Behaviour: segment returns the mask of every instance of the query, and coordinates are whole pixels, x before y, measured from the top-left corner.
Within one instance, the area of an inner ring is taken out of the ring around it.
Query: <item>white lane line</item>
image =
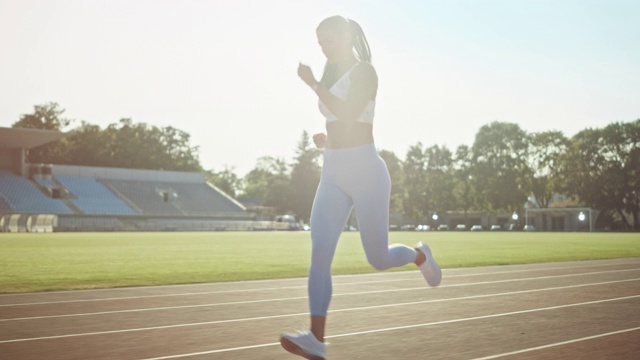
[[[181,324],[159,326],[129,329],[115,330],[95,332],[70,334],[41,337],[6,340],[0,341],[0,343],[7,343],[40,340],[64,338],[97,335],[142,331],[164,329],[179,328],[193,326],[211,325],[260,320],[272,319],[297,316],[308,316],[307,312],[302,313],[295,313],[257,317],[210,321],[204,322]],[[640,280],[640,278],[632,280],[621,280],[608,282],[563,286],[540,289],[526,290],[489,294],[468,296],[442,299],[436,299],[399,303],[358,307],[345,309],[331,310],[331,313],[367,310],[406,306],[410,306],[418,304],[444,302],[465,300],[523,294],[545,291],[562,290],[581,287],[604,285],[615,283],[634,281]]]
[[[640,327],[636,327],[634,328],[624,329],[622,330],[605,333],[571,340],[554,343],[510,352],[488,356],[474,359],[475,360],[487,360],[516,355],[528,352],[536,351],[569,344],[585,341],[591,340],[603,337],[621,334],[640,330]]]
[[[305,296],[295,297],[249,300],[219,303],[174,306],[150,308],[144,308],[96,312],[40,316],[17,318],[0,319],[0,322],[56,318],[101,315],[108,314],[127,313],[151,311],[171,310],[195,308],[223,306],[232,306],[271,302],[290,301],[307,299],[306,294]],[[498,280],[494,281],[469,283],[446,285],[442,285],[438,288],[458,287],[484,285],[510,282],[529,281],[540,280],[559,277],[577,276],[582,274],[569,274],[567,275],[562,275],[526,278]],[[415,291],[430,290],[424,286],[416,287],[397,289],[376,290],[334,294],[333,297],[378,294],[409,291]],[[622,280],[594,283],[596,284],[606,284],[629,281],[635,281],[639,279]],[[618,270],[621,271],[629,271],[627,270]]]
[[[325,337],[328,339],[369,334],[403,330],[424,327],[458,323],[477,320],[482,320],[501,317],[553,310],[571,307],[590,305],[608,302],[640,298],[640,295],[631,296],[577,303],[532,309],[510,312],[449,320],[418,324],[394,327],[375,329],[363,331],[340,334]],[[162,360],[180,358],[243,350],[278,345],[280,343],[268,343],[266,344],[260,344],[243,347],[228,348],[206,351],[190,353],[143,359],[141,360]]]
[[[301,286],[297,286],[257,289],[217,291],[188,293],[151,295],[90,299],[84,299],[57,301],[41,302],[10,304],[0,304],[0,307],[14,307],[71,303],[88,302],[113,301],[120,300],[130,300],[173,297],[200,295],[210,295],[223,293],[240,292],[267,291],[276,291],[296,289],[306,289],[306,285]],[[539,277],[516,279],[509,279],[493,281],[477,282],[469,284],[462,284],[442,285],[439,287],[449,287],[490,284],[496,283],[526,280],[547,279],[552,278],[593,275],[612,273],[625,272],[640,271],[640,268],[629,269],[611,270],[573,274],[551,275]],[[372,281],[358,282],[339,284],[334,284],[334,287],[347,285],[349,286],[365,284],[372,284],[384,282],[414,281],[418,278],[410,279],[399,279],[380,281]],[[425,287],[410,288],[389,290],[380,292],[408,291],[422,289]],[[357,294],[365,294],[373,292],[365,292],[361,293],[334,294],[334,296]],[[265,300],[268,301],[289,300],[287,298],[279,299]],[[259,302],[264,300],[257,300]]]
[[[306,278],[288,278],[286,279],[270,279],[229,282],[163,285],[151,286],[140,286],[115,288],[88,289],[19,293],[12,293],[0,294],[0,298],[5,297],[40,296],[46,296],[60,294],[89,293],[110,291],[115,292],[125,292],[169,288],[200,287],[212,285],[229,286],[236,284],[251,284],[256,283],[261,284],[277,282],[289,282],[297,280],[304,281],[305,285],[280,287],[206,291],[207,292],[193,292],[178,294],[163,294],[139,296],[117,297],[94,299],[86,299],[62,301],[54,301],[23,304],[0,304],[0,306],[9,306],[30,305],[85,301],[96,301],[171,296],[186,296],[202,294],[244,292],[302,288],[306,288]],[[519,264],[489,267],[514,267],[531,266],[530,268],[487,272],[480,272],[464,274],[447,274],[447,278],[490,275],[552,270],[561,270],[602,267],[634,265],[640,264],[636,262],[614,262],[552,267],[543,267],[546,263]],[[333,280],[339,280],[344,278],[379,277],[406,275],[411,277],[403,279],[376,280],[344,283],[334,282],[334,286],[341,285],[357,285],[355,284],[401,281],[409,281],[417,279],[416,274],[420,274],[415,270],[393,271],[362,274],[335,275]],[[459,268],[443,269],[444,273],[466,271],[479,268]],[[578,261],[574,262],[566,262],[566,264],[582,263]],[[608,260],[586,260],[591,261],[603,262]]]
[[[166,356],[153,358],[143,359],[144,360],[162,360],[179,358],[186,357],[205,355],[209,355],[211,354],[227,352],[253,349],[274,346],[281,344],[277,342],[275,343],[269,343],[247,346],[215,350],[206,351],[187,354],[183,354]]]

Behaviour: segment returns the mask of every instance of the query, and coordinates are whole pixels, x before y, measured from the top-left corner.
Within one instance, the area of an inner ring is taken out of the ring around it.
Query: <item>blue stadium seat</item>
[[[86,214],[132,215],[137,213],[132,209],[121,199],[102,184],[97,182],[95,178],[85,177],[56,176],[56,179],[77,198],[71,200],[73,204],[77,206],[80,210]]]
[[[42,193],[38,187],[28,179],[23,177],[17,176],[7,171],[0,171],[0,192],[14,207],[13,212],[22,213],[40,213],[63,214],[69,214],[73,213],[62,200],[51,198]]]

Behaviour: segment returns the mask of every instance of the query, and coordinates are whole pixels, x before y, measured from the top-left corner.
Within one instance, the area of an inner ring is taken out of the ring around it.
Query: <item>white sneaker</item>
[[[435,260],[428,245],[427,245],[420,242],[414,247],[426,255],[426,260],[419,267],[419,268],[427,282],[430,286],[435,287],[439,285],[441,281],[442,276],[440,267]]]
[[[286,333],[281,335],[280,342],[284,349],[293,354],[298,355],[310,360],[325,360],[326,344],[319,341],[310,331],[306,330],[304,331],[300,331],[296,334],[290,334]]]

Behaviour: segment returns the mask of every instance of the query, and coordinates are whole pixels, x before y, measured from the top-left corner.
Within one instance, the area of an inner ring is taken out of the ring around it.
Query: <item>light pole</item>
[[[581,210],[578,216],[578,220],[580,221],[581,225],[580,227],[582,228],[582,224],[583,224],[586,218],[586,216],[584,212],[582,211]],[[591,220],[589,226],[590,227],[589,231],[591,231]]]

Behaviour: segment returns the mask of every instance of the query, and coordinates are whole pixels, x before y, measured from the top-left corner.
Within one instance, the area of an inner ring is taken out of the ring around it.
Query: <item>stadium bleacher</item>
[[[182,208],[190,213],[197,214],[209,214],[213,211],[212,204],[215,204],[217,211],[230,213],[245,212],[240,207],[222,193],[214,190],[207,184],[176,184],[178,183],[170,185],[180,194],[182,194],[178,200],[180,203]]]
[[[0,214],[2,213],[6,213],[13,212],[14,210],[7,199],[1,194],[0,195]]]
[[[30,162],[29,150],[61,139],[71,134],[54,130],[0,127],[0,232],[100,231],[142,231],[231,230],[252,229],[255,213],[250,212],[241,204],[214,187],[207,184],[203,173],[177,171],[97,167]]]
[[[53,179],[54,178],[49,177],[43,178],[45,177],[40,177],[35,179],[36,182],[43,187],[48,188],[55,188],[57,185]]]
[[[186,183],[164,182],[157,185],[160,189],[164,188],[173,190],[172,195],[169,201],[173,202],[176,206],[184,212],[190,215],[205,215],[220,212],[228,213],[239,212],[245,212],[240,207],[228,198],[205,183],[200,183],[196,184],[190,183]]]
[[[43,231],[188,231],[253,230],[255,226],[255,214],[250,212],[241,204],[206,182],[202,173],[71,166],[65,165],[47,165],[51,172],[33,171],[19,176],[12,170],[0,170],[0,232]]]
[[[148,181],[111,179],[98,179],[98,181],[113,191],[129,200],[142,214],[153,215],[181,215],[196,216],[226,213],[244,213],[245,209],[226,196],[203,181],[199,183],[187,182],[182,183],[178,182]]]
[[[123,215],[132,215],[137,213],[132,209],[112,192],[94,178],[84,177],[60,176],[56,176],[56,179],[68,190],[76,197],[70,201],[75,205],[85,214],[100,214]]]
[[[0,171],[0,192],[14,207],[13,211],[20,213],[39,213],[62,214],[71,214],[72,210],[60,199],[53,199],[43,194],[37,186],[28,179],[23,177],[17,176],[7,171]]]
[[[159,182],[130,180],[108,179],[99,179],[98,181],[122,196],[126,198],[138,208],[143,214],[154,215],[186,215],[186,213],[180,210],[175,203],[168,200],[171,195],[171,190],[160,186]],[[167,197],[165,202],[165,192]]]
[[[0,208],[2,212],[69,214],[74,213],[62,200],[49,197],[42,192],[36,184],[45,189],[63,187],[71,196],[68,200],[85,214],[100,215],[163,215],[198,216],[225,213],[244,213],[245,209],[228,197],[203,181],[199,183],[189,182],[182,183],[178,182],[147,181],[110,179],[98,179],[90,177],[57,175],[50,179],[38,178],[34,182],[6,171],[0,171]]]

